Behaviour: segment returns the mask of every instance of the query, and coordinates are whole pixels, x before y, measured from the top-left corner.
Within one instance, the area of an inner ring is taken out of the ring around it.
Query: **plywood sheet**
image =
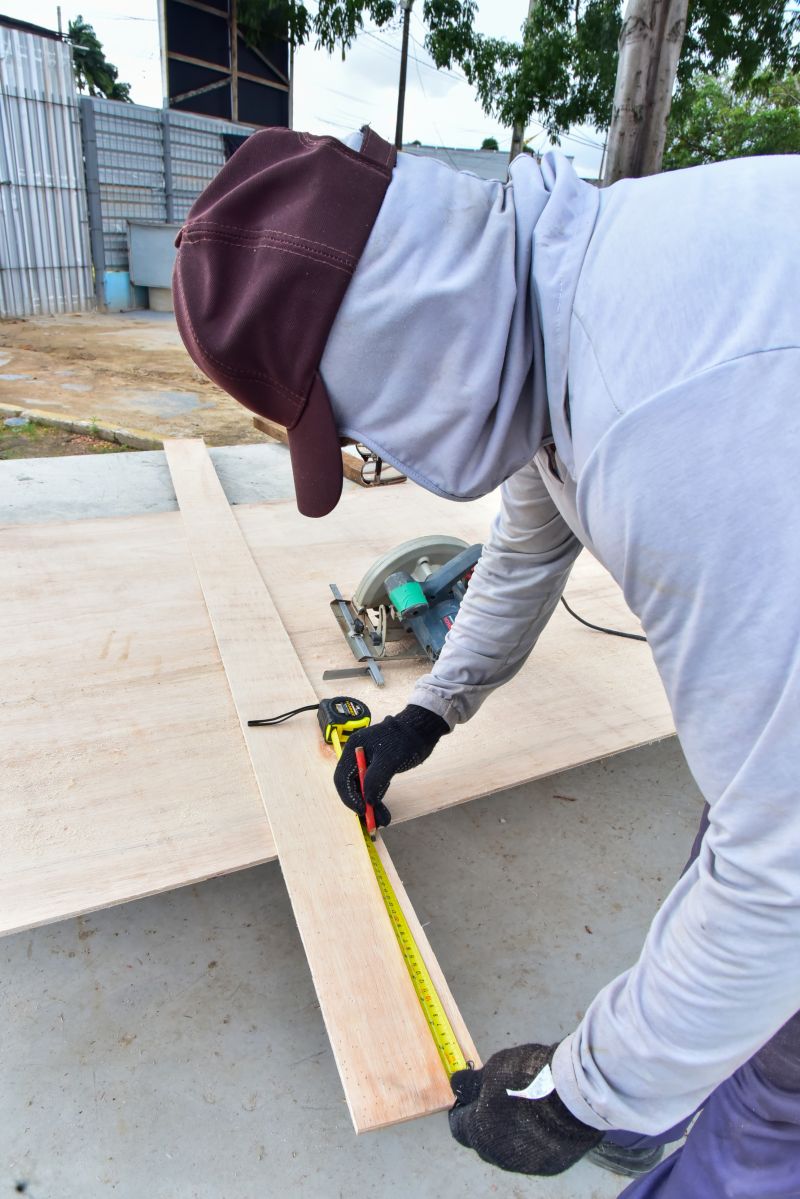
[[[506,687],[494,694],[468,724],[440,742],[431,758],[421,767],[393,780],[390,803],[394,820],[408,819],[670,735],[674,729],[665,696],[647,644],[606,636],[584,628],[559,606],[526,666]],[[357,665],[328,609],[331,582],[337,582],[345,596],[353,592],[367,568],[388,548],[414,536],[446,532],[470,543],[485,540],[496,505],[495,497],[458,505],[428,494],[409,481],[403,488],[346,496],[334,512],[322,521],[303,518],[292,505],[282,506],[278,521],[265,506],[236,509],[244,535],[272,588],[278,610],[318,695],[346,692],[367,701],[376,720],[402,707],[425,666],[418,662],[386,668],[386,687],[378,689],[368,677],[324,682],[322,676],[325,669]],[[572,606],[589,621],[631,632],[640,631],[612,577],[585,551],[577,561],[566,590]]]
[[[8,932],[157,892],[269,860],[275,852],[177,512],[136,517],[0,527],[0,602],[5,620],[0,655],[0,932]],[[513,682],[490,699],[471,724],[442,741],[429,762],[394,782],[390,801],[395,820],[406,819],[665,736],[673,731],[666,701],[646,646],[591,633],[558,609],[527,666]],[[323,684],[322,670],[354,663],[328,607],[330,581],[351,592],[373,559],[407,537],[442,531],[476,542],[485,538],[495,501],[449,504],[408,483],[381,491],[350,491],[325,521],[307,521],[290,502],[233,509],[317,695],[346,690],[367,700],[377,717],[402,706],[421,667],[393,667],[381,692],[367,679]],[[635,628],[613,581],[584,553],[574,569],[567,592],[578,611],[599,623]],[[315,716],[298,716],[294,729],[316,736]]]
[[[194,881],[242,865],[244,845],[255,862],[275,855],[177,512],[154,516],[34,526],[11,526],[0,531],[3,632],[0,644],[0,920],[4,933]]]
[[[233,515],[202,440],[166,440],[164,446],[189,545],[272,834],[356,1132],[367,1131],[452,1106],[452,1092],[401,953],[372,868],[357,817],[332,796],[330,759],[320,740],[301,737],[289,723],[268,730],[248,727],[247,721],[267,703],[282,711],[315,701],[315,694]],[[398,880],[401,907],[409,914],[411,906]],[[459,1016],[456,1034],[462,1042],[465,1030]],[[476,1056],[470,1044],[465,1056]]]

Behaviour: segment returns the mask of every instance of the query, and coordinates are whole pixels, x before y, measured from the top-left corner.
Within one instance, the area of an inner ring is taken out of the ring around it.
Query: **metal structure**
[[[291,121],[290,52],[287,37],[278,35],[264,38],[257,50],[242,37],[238,19],[238,0],[160,0],[159,7],[165,104],[176,110],[261,126],[289,126]]]
[[[397,109],[395,140],[395,147],[400,151],[403,147],[403,131],[407,70],[409,30],[411,12],[413,5],[413,0],[401,0],[401,6],[403,10],[403,26]]]
[[[133,285],[162,290],[170,289],[176,250],[174,243],[180,228],[178,224],[154,224],[129,221],[128,226],[128,250],[130,279]]]
[[[70,48],[54,33],[0,18],[0,318],[86,310],[94,307],[86,191],[82,158],[78,103],[74,87]]]
[[[414,143],[408,143],[402,147],[404,152],[413,156],[433,158],[446,164],[457,170],[474,174],[485,180],[505,181],[508,175],[509,153],[505,151],[484,150],[425,145]]]
[[[133,291],[128,258],[128,223],[182,224],[194,200],[219,171],[228,156],[225,139],[240,138],[254,130],[243,126],[177,112],[85,97],[80,101],[97,299],[100,308],[123,309],[145,304],[145,297]]]
[[[145,305],[147,296],[131,281],[128,252],[128,223],[167,226],[183,222],[194,200],[219,171],[232,151],[255,127],[174,110],[160,109],[76,95],[70,47],[57,33],[0,16],[0,318],[100,309],[120,310]],[[288,123],[288,80],[275,87],[263,80],[263,95],[279,96],[282,107],[274,123]],[[172,258],[167,247],[158,277],[168,276]],[[193,17],[193,9],[182,0],[165,0]],[[289,55],[285,40],[281,54]],[[234,112],[248,106],[238,102]]]

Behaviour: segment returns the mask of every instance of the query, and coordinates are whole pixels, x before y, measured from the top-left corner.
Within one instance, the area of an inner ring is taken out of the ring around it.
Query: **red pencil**
[[[362,746],[358,746],[355,750],[355,757],[359,775],[359,779],[362,796],[365,798],[365,780],[367,768],[367,762],[365,752]],[[375,822],[374,811],[372,804],[367,803],[365,799],[365,821],[368,834],[373,842],[376,840],[377,827]]]

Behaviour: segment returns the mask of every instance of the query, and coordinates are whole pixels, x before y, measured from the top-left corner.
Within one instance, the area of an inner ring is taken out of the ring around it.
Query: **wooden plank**
[[[422,957],[445,1013],[456,1036],[466,1061],[477,1068],[481,1065],[481,1059],[450,989],[443,971],[436,958],[425,931],[410,902],[401,879],[389,855],[383,838],[380,833],[376,840],[377,851],[396,896],[400,899],[408,927]]]
[[[269,860],[276,855],[177,512],[148,516],[0,527],[3,549],[0,595],[6,635],[0,642],[0,760],[0,932],[6,933],[159,892]],[[527,666],[463,729],[443,740],[428,763],[394,780],[390,801],[395,823],[670,735],[671,716],[647,646],[590,632],[558,609]],[[323,669],[354,664],[328,606],[330,581],[351,593],[369,564],[393,544],[424,533],[450,532],[470,542],[484,539],[494,510],[494,497],[469,504],[450,504],[408,483],[401,488],[349,491],[325,521],[306,520],[292,502],[237,508],[233,511],[318,697],[345,690],[367,700],[376,718],[402,707],[424,664],[391,667],[382,691],[365,678],[325,684]],[[601,624],[628,629],[637,627],[611,578],[585,553],[576,564],[567,592],[579,613]],[[294,726],[315,736],[315,717],[299,716]]]
[[[202,440],[166,440],[165,450],[194,563],[266,812],[356,1132],[373,1129],[449,1107],[453,1102],[449,1084],[401,954],[363,842],[357,818],[341,804],[333,786],[331,754],[318,737],[287,723],[268,729],[247,727],[247,721],[261,711],[281,712],[317,700],[230,508]],[[411,905],[402,888],[398,897],[407,912]]]

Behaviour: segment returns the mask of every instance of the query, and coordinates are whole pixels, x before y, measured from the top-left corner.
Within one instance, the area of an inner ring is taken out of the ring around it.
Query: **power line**
[[[564,136],[581,145],[591,148],[603,150],[603,143],[597,142],[578,134],[567,133]],[[441,68],[437,68],[424,60],[418,60],[423,65],[469,85],[469,81],[464,75]],[[549,134],[546,126],[537,120],[532,119],[529,123],[534,124]],[[424,30],[424,25],[416,13],[412,12],[412,16],[419,24]],[[424,51],[425,47],[411,34],[412,39],[419,48]],[[391,46],[388,42],[384,44]]]
[[[467,78],[462,73],[443,68],[437,67],[435,63],[426,61],[425,59],[414,59],[421,65],[425,66],[439,74],[444,75],[457,81],[465,83],[470,86]],[[418,39],[411,34],[411,38],[415,45],[423,52],[427,52],[424,43],[419,42]]]
[[[418,65],[422,65],[438,74],[442,74],[462,82],[468,82],[465,77],[442,68],[437,68],[435,64],[418,59],[415,55],[408,54]],[[392,43],[369,30],[361,30],[364,35],[386,46],[395,53],[400,54],[400,49]],[[420,45],[416,38],[411,35],[416,45]]]
[[[430,117],[432,123],[440,142],[444,142],[435,120],[431,113],[429,101],[427,95],[419,68],[419,62],[415,59],[418,77],[420,85]],[[458,169],[457,165],[451,155],[449,150],[446,146],[441,145],[440,149],[443,149],[450,163],[456,169]]]
[[[132,21],[150,23],[157,23],[157,18],[149,17],[136,16],[128,14],[120,14],[112,13],[106,10],[92,8],[92,15],[91,20],[87,21],[89,24],[98,17],[102,17],[104,20],[127,21]]]
[[[595,149],[602,150],[603,146],[601,142],[596,142],[581,135],[569,133],[565,133],[563,136],[581,145]],[[543,123],[531,117],[528,124],[537,126],[549,136],[549,131]]]
[[[359,97],[332,87],[325,86],[324,90],[325,90],[335,95],[348,99],[360,104],[363,104],[363,97]]]
[[[328,124],[338,128],[346,129],[349,132],[354,132],[354,127],[353,123],[344,124],[344,123],[333,120],[327,115],[323,116],[316,114],[314,119],[324,124]]]
[[[423,66],[437,74],[471,86],[468,79],[460,73],[443,68],[439,68],[433,63],[420,58],[416,55],[409,53],[409,57],[415,62],[419,83],[425,97],[426,103],[430,103],[426,93],[419,68]],[[563,135],[577,145],[595,150],[603,150],[603,143],[579,134],[567,133]],[[400,48],[385,38],[368,29],[362,29],[361,33],[390,51],[392,57],[401,53]],[[546,125],[532,117],[528,124],[537,126],[549,139],[550,134]],[[424,52],[426,47],[410,32],[410,38],[418,48]],[[342,92],[336,92],[336,89],[326,89],[356,102],[358,98]],[[412,17],[424,30],[424,25],[416,12],[412,11]],[[431,120],[441,143],[443,139],[431,115]],[[447,148],[442,145],[442,149],[447,153]]]

